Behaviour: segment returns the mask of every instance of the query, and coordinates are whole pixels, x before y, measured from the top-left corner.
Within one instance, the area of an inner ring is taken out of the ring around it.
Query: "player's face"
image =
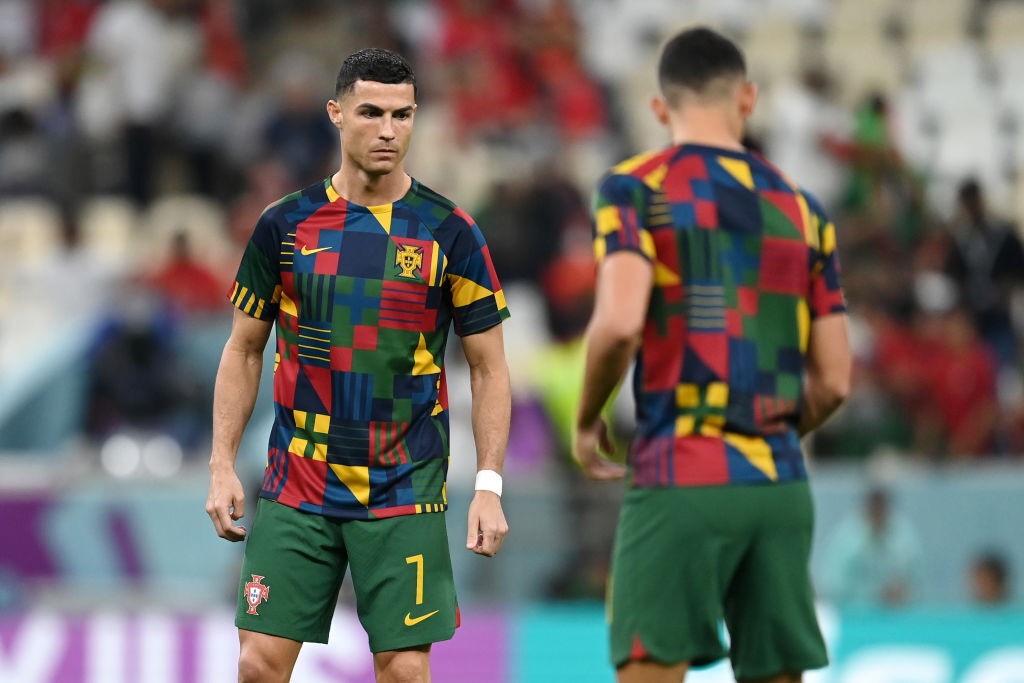
[[[388,84],[361,80],[356,82],[352,90],[342,95],[341,100],[328,102],[328,112],[332,121],[340,132],[344,163],[351,163],[369,175],[386,175],[400,167],[410,143],[416,106],[414,99],[414,88],[412,84]]]

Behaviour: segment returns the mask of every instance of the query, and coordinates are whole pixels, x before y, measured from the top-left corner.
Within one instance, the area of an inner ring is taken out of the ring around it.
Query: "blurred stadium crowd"
[[[328,176],[337,165],[336,135],[323,111],[341,58],[369,44],[395,49],[411,59],[419,78],[417,129],[407,169],[468,209],[486,234],[513,313],[508,335],[521,424],[538,425],[551,458],[565,460],[582,333],[588,317],[593,283],[588,202],[594,183],[609,164],[666,140],[646,106],[655,89],[652,58],[662,38],[683,25],[705,20],[739,39],[762,95],[748,141],[828,205],[836,222],[857,363],[850,403],[812,442],[816,460],[863,459],[881,454],[923,461],[1020,458],[1024,452],[1024,385],[1020,344],[1024,328],[1024,255],[1018,230],[1024,202],[1024,3],[1011,0],[355,0],[0,0],[0,248],[5,256],[0,287],[0,446],[23,453],[55,448],[55,426],[14,435],[45,372],[26,373],[70,354],[83,377],[65,435],[88,448],[132,429],[165,436],[197,463],[205,460],[213,375],[230,315],[224,294],[249,233],[263,208],[288,192]],[[603,556],[604,539],[581,551]]]

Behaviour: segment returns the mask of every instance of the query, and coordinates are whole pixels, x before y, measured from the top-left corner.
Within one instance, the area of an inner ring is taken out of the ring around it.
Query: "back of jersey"
[[[820,206],[764,160],[752,153],[686,144],[632,158],[613,168],[600,184],[595,207],[595,251],[599,261],[622,249],[639,252],[653,263],[654,284],[634,380],[639,427],[629,456],[636,486],[744,484],[805,479],[806,471],[797,429],[802,393],[803,365],[813,318],[844,311],[835,246],[835,229]]]

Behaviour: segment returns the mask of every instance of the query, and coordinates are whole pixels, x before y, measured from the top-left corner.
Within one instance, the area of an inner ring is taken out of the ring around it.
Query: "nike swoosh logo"
[[[413,626],[429,618],[438,613],[439,610],[435,610],[419,617],[413,618],[411,616],[411,612],[406,614],[404,621],[405,625],[409,627]]]
[[[312,255],[313,254],[331,249],[331,246],[314,249],[310,249],[305,245],[300,249],[300,253],[304,256]]]

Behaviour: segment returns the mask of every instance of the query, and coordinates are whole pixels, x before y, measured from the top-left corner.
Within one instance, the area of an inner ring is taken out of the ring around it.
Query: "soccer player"
[[[327,113],[340,135],[342,162],[334,176],[281,199],[264,211],[244,252],[230,298],[236,309],[216,380],[210,489],[206,508],[220,537],[233,541],[247,539],[236,617],[240,641],[239,682],[288,681],[303,642],[326,642],[345,568],[351,571],[359,618],[368,635],[378,682],[428,681],[430,644],[453,637],[458,613],[444,517],[449,446],[448,404],[443,363],[449,328],[454,325],[471,370],[472,420],[477,452],[477,491],[469,508],[467,548],[486,557],[498,552],[508,528],[500,504],[502,468],[509,427],[510,391],[500,323],[509,313],[481,231],[464,211],[404,172],[416,108],[414,73],[402,57],[382,49],[365,49],[348,56],[341,67]],[[263,351],[275,320],[277,338],[274,386],[275,418],[259,503],[250,530],[237,524],[246,512],[243,490],[234,468],[237,448],[257,395]]]
[[[676,34],[664,47],[658,67],[661,94],[653,102],[654,113],[671,132],[672,146],[623,161],[602,179],[595,201],[595,249],[599,267],[595,308],[588,328],[585,378],[577,420],[576,455],[588,476],[604,480],[630,474],[615,543],[609,605],[611,654],[621,682],[681,681],[690,665],[703,665],[729,655],[738,681],[799,682],[803,671],[824,666],[828,660],[815,614],[808,568],[813,513],[800,437],[824,422],[848,393],[851,363],[835,248],[835,229],[815,200],[741,143],[745,122],[754,108],[757,88],[747,80],[743,55],[731,41],[704,27]],[[634,379],[638,426],[625,469],[603,456],[610,448],[600,410],[636,355]],[[723,618],[732,643],[727,650],[718,633]]]

